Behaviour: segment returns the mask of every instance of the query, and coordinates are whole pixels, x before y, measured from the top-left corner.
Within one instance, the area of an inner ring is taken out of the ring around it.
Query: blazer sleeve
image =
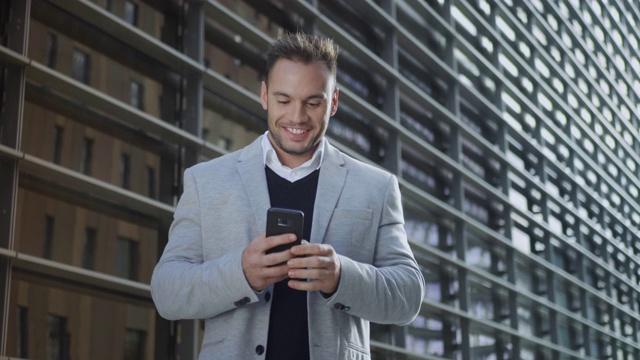
[[[420,309],[425,293],[425,281],[409,246],[404,226],[404,220],[399,187],[396,177],[391,175],[377,231],[374,260],[372,264],[361,263],[340,254],[341,276],[338,290],[328,299],[328,305],[335,309],[376,323],[404,325],[414,320]]]
[[[215,259],[204,261],[202,230],[202,214],[198,187],[192,169],[187,169],[184,174],[184,190],[176,209],[173,222],[169,231],[169,240],[160,259],[153,272],[151,282],[151,292],[152,298],[160,315],[169,320],[210,318],[234,308],[258,301],[258,297],[248,284],[241,266],[242,247],[226,253]]]

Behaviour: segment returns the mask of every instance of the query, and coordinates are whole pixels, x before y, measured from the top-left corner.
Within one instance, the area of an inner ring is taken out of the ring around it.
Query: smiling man
[[[338,48],[330,39],[298,33],[287,35],[275,42],[267,53],[266,76],[261,88],[261,104],[267,112],[268,131],[246,148],[187,169],[184,175],[184,191],[177,206],[167,245],[154,271],[151,284],[153,299],[160,314],[167,319],[205,319],[205,332],[199,359],[370,359],[369,322],[406,325],[418,314],[424,294],[424,280],[407,242],[398,183],[393,175],[350,158],[328,143],[325,134],[330,118],[337,112],[339,93],[336,82]],[[266,213],[270,207],[295,209],[304,212],[303,242],[286,250],[272,253],[268,249],[297,241],[293,234],[265,237]]]
[[[313,153],[318,147],[326,131],[330,117],[337,111],[339,90],[336,86],[335,73],[335,68],[330,68],[323,62],[317,62],[305,63],[299,60],[283,58],[273,64],[269,76],[262,85],[261,92],[261,100],[263,108],[268,111],[268,138],[274,147],[281,162],[286,166],[293,168],[297,167],[311,158]]]

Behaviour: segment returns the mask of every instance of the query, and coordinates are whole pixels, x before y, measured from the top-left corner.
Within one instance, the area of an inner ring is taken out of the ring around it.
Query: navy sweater
[[[267,360],[294,360],[309,359],[309,343],[307,305],[307,292],[292,289],[287,286],[288,278],[275,284],[273,290],[266,357]],[[318,169],[306,177],[292,183],[276,174],[270,168],[265,167],[270,199],[272,207],[286,208],[300,210],[304,213],[304,220],[303,239],[309,240],[311,232],[313,213],[319,175]]]

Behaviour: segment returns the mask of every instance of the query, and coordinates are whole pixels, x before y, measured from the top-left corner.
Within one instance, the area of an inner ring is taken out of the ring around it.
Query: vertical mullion
[[[4,112],[1,119],[0,144],[20,151],[21,143],[25,85],[26,76],[24,66],[4,72],[3,81]],[[18,160],[0,160],[0,224],[0,248],[11,250],[14,248],[14,236],[16,216],[19,174],[19,165]],[[26,54],[27,48],[31,0],[17,0],[2,4],[1,12],[10,12],[9,21],[5,24],[0,24],[6,31],[8,48],[22,55]],[[0,335],[0,355],[7,354],[7,347],[8,320],[11,310],[9,306],[9,294],[11,285],[12,265],[11,259],[0,259]]]

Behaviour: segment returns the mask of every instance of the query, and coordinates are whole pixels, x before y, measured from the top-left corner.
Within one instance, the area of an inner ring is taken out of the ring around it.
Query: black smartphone
[[[292,233],[295,234],[297,238],[295,242],[287,244],[276,246],[268,250],[267,253],[279,252],[288,249],[293,246],[300,244],[303,236],[304,218],[304,212],[297,210],[271,207],[267,213],[266,237],[288,233]]]

